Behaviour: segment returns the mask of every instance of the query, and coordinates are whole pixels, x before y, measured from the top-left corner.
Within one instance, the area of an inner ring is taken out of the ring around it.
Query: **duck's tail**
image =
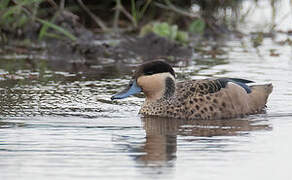
[[[273,89],[273,85],[270,83],[271,84],[256,85],[252,85],[250,86],[251,90],[251,92],[249,95],[249,103],[250,107],[254,112],[258,112],[262,110],[265,107],[267,100]]]

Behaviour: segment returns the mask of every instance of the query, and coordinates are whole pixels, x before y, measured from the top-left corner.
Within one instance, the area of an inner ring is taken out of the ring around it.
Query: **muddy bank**
[[[10,31],[4,30],[6,26],[0,27],[0,59],[9,61],[14,60],[18,60],[25,61],[28,69],[36,69],[39,65],[39,61],[45,61],[50,70],[72,72],[76,73],[81,72],[91,73],[102,72],[104,69],[121,72],[127,72],[130,66],[134,66],[146,60],[161,57],[167,58],[173,65],[182,62],[199,62],[199,57],[214,59],[228,56],[228,50],[224,49],[226,42],[236,39],[241,41],[242,48],[246,51],[253,50],[259,51],[259,49],[265,40],[269,39],[283,45],[288,44],[291,46],[291,27],[289,23],[284,23],[288,18],[289,13],[283,17],[277,16],[280,9],[273,14],[277,20],[270,25],[274,28],[266,29],[267,23],[261,20],[265,17],[268,24],[273,21],[269,20],[270,14],[263,14],[263,10],[276,10],[275,6],[261,0],[263,9],[258,8],[256,11],[250,11],[258,4],[252,1],[243,1],[235,6],[233,10],[227,11],[223,11],[227,6],[223,6],[219,8],[207,8],[207,4],[192,5],[193,11],[197,12],[200,18],[190,17],[180,11],[179,12],[169,11],[177,21],[169,22],[164,18],[152,17],[151,21],[143,22],[141,18],[140,26],[136,30],[122,31],[123,26],[131,24],[121,18],[117,27],[113,26],[111,31],[104,32],[98,31],[96,27],[92,26],[84,21],[86,18],[80,14],[68,9],[56,10],[54,18],[51,22],[67,31],[75,37],[70,40],[60,31],[48,26],[46,31],[47,35],[41,38],[44,26],[40,21],[33,21],[34,23],[29,24],[24,23],[22,27]],[[157,21],[168,23],[170,28],[176,27],[178,31],[188,33],[188,41],[183,43],[156,35],[152,33],[141,36],[138,34],[143,30],[142,26],[147,23]],[[194,22],[196,22],[194,27],[202,30],[201,34],[192,32],[186,28]],[[270,53],[271,56],[280,56],[282,53],[271,48]],[[37,16],[43,20],[52,15],[48,14]],[[277,25],[283,25],[288,24],[285,28],[282,27],[277,30]],[[182,21],[176,18],[177,13],[181,15]],[[287,8],[284,12],[291,12]],[[279,34],[284,38],[277,38]],[[192,16],[195,12],[190,12]],[[206,13],[211,11],[214,13]]]
[[[107,37],[106,35],[96,36],[92,36],[92,38],[88,38],[85,40],[81,39],[77,41],[77,43],[67,49],[69,54],[74,54],[82,57],[89,61],[98,61],[102,63],[108,63],[106,62],[102,62],[106,59],[117,61],[122,61],[126,63],[129,59],[132,64],[133,59],[137,59],[138,62],[142,60],[150,59],[158,57],[185,58],[190,58],[192,54],[192,48],[167,39],[163,37],[160,37],[152,33],[144,36],[145,37],[140,37],[136,35],[132,36],[126,35],[122,35],[114,37]],[[58,49],[50,45],[50,54],[53,55],[54,54],[62,56],[62,52],[55,51]],[[64,44],[59,44],[60,47],[64,46]]]
[[[57,70],[75,71],[89,71],[90,67],[101,65],[126,64],[135,64],[143,62],[143,61],[159,57],[163,57],[177,61],[189,59],[192,56],[193,48],[151,33],[142,37],[135,35],[122,35],[100,34],[95,34],[84,28],[79,28],[74,30],[74,35],[79,38],[74,42],[65,40],[63,41],[52,39],[40,43],[32,39],[17,40],[13,40],[6,44],[2,44],[1,47],[0,55],[2,59],[26,59],[31,63],[39,59],[48,61],[48,64]]]

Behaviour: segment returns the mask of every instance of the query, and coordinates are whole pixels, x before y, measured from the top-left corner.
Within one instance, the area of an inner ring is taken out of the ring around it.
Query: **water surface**
[[[207,55],[203,56],[197,54],[187,65],[180,63],[175,68],[178,74],[179,80],[214,77],[238,77],[250,79],[259,82],[271,82],[274,86],[274,90],[268,101],[266,113],[228,120],[200,121],[190,121],[170,119],[158,119],[144,118],[137,115],[139,108],[143,101],[143,96],[137,96],[119,101],[110,101],[110,96],[124,87],[130,78],[132,65],[117,72],[120,67],[114,64],[96,70],[89,74],[84,73],[64,72],[50,66],[39,67],[34,70],[26,66],[26,60],[16,60],[12,62],[1,59],[0,118],[0,179],[7,179],[123,179],[152,179],[156,178],[165,179],[210,179],[214,178],[227,179],[291,179],[290,167],[292,144],[290,140],[292,133],[292,78],[291,45],[280,46],[270,39],[265,39],[262,46],[257,49],[250,47],[242,48],[242,41],[230,41],[222,45],[223,54],[214,58]],[[279,56],[270,56],[270,49],[274,49],[279,52]]]
[[[32,59],[21,56],[3,56],[0,61],[0,179],[71,179],[181,179],[291,179],[292,124],[292,47],[283,40],[291,38],[288,34],[277,33],[275,37],[265,38],[260,46],[255,48],[251,42],[252,37],[248,36],[240,40],[231,40],[218,43],[219,53],[210,52],[210,45],[200,47],[203,53],[195,53],[190,61],[180,62],[175,65],[175,70],[178,75],[178,80],[195,79],[214,77],[228,77],[245,78],[261,83],[272,82],[274,90],[269,99],[267,105],[266,113],[228,120],[196,121],[144,118],[138,115],[139,108],[143,101],[143,95],[134,96],[120,101],[110,101],[111,95],[123,88],[131,77],[131,71],[136,64],[112,63],[98,64],[87,66],[57,62],[48,62],[42,59]],[[243,7],[247,8],[250,3],[243,3]]]

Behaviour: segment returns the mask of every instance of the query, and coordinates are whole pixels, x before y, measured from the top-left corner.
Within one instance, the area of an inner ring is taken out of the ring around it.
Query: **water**
[[[3,57],[0,61],[0,180],[16,179],[114,179],[238,179],[291,179],[292,142],[290,138],[292,133],[292,47],[287,43],[283,45],[284,40],[292,36],[278,32],[274,38],[265,38],[258,48],[253,48],[250,35],[241,40],[231,40],[223,42],[219,45],[220,55],[209,53],[194,54],[193,59],[187,63],[179,62],[175,68],[179,80],[215,77],[234,77],[250,79],[260,83],[269,82],[273,83],[274,89],[268,101],[266,113],[228,120],[198,121],[190,121],[170,119],[154,119],[141,117],[137,114],[143,101],[143,96],[137,96],[119,101],[111,101],[110,96],[124,87],[128,82],[133,64],[125,65],[121,63],[113,64],[96,64],[89,67],[52,62],[36,59],[30,60],[22,56]],[[210,50],[210,45],[199,47],[205,50]],[[245,1],[242,6],[248,9],[249,2]],[[264,26],[263,22],[254,28]],[[286,12],[281,15],[280,21],[284,22],[282,17]],[[290,24],[282,23],[286,27]]]
[[[130,66],[113,75],[112,69],[120,69],[115,65],[97,70],[104,75],[85,74],[56,71],[57,67],[41,66],[35,71],[26,66],[25,60],[17,60],[13,62],[1,59],[1,103],[0,110],[1,114],[0,125],[0,179],[138,179],[191,179],[195,178],[200,179],[291,179],[290,167],[292,143],[289,139],[292,135],[292,92],[292,55],[291,46],[285,45],[278,45],[274,40],[267,38],[259,49],[252,48],[251,44],[243,47],[241,41],[234,40],[221,45],[224,53],[214,59],[207,55],[195,57],[188,65],[174,68],[178,74],[179,80],[212,77],[240,77],[249,79],[259,82],[273,82],[274,90],[269,99],[266,113],[237,119],[209,121],[189,121],[170,119],[152,119],[140,117],[137,113],[143,100],[142,96],[132,97],[119,101],[110,101],[110,96],[117,91],[121,90],[130,78]],[[275,49],[279,56],[270,56],[270,49]]]

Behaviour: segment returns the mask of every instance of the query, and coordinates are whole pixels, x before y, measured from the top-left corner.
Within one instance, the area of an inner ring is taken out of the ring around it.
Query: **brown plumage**
[[[247,86],[246,83],[251,83],[252,81],[242,79],[228,78],[197,80],[191,80],[175,83],[175,75],[173,70],[170,65],[162,61],[150,61],[138,67],[133,78],[134,85],[139,89],[144,92],[146,99],[139,113],[145,116],[152,116],[167,117],[189,119],[223,119],[258,113],[264,109],[267,99],[273,88],[271,84]],[[112,99],[124,98],[123,94],[120,93],[113,96]]]

